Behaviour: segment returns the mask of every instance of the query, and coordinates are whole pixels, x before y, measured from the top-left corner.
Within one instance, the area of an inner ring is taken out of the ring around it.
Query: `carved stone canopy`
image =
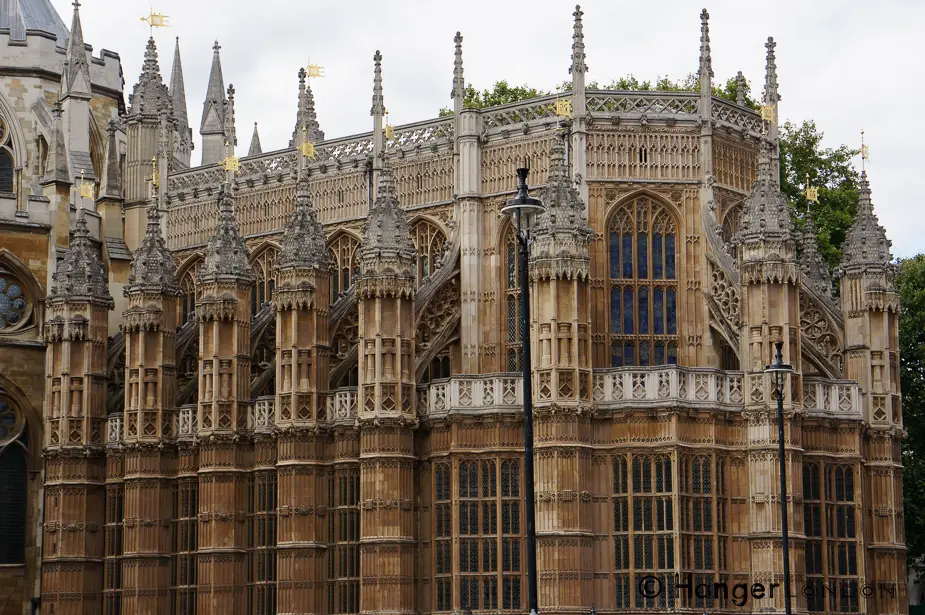
[[[248,260],[248,252],[238,228],[234,212],[234,199],[229,186],[224,186],[220,194],[220,210],[215,232],[209,240],[205,252],[204,262],[198,274],[199,283],[232,279],[246,283],[252,283],[257,279]]]
[[[405,213],[401,208],[397,198],[392,171],[387,155],[382,155],[383,162],[379,177],[378,190],[374,206],[370,211],[364,229],[364,238],[357,255],[362,277],[394,276],[412,279],[415,277],[416,255]]]
[[[308,176],[303,170],[298,177],[295,210],[281,240],[281,251],[277,259],[277,269],[309,269],[318,271],[329,272],[333,269],[333,260],[326,246],[322,227],[317,218],[317,214],[312,204]]]
[[[788,204],[781,192],[779,182],[772,177],[770,161],[772,144],[764,139],[760,146],[757,174],[750,193],[744,203],[741,229],[735,238],[738,244],[753,244],[758,242],[773,241],[786,242],[793,239],[793,227]]]
[[[843,249],[843,259],[841,265],[842,269],[857,268],[880,268],[887,267],[892,259],[890,251],[891,242],[887,239],[885,229],[880,225],[877,217],[873,210],[870,187],[865,170],[860,178],[857,215],[847,234]]]
[[[148,222],[146,234],[141,244],[134,254],[129,282],[124,289],[124,295],[128,295],[144,291],[161,293],[167,295],[176,295],[180,292],[177,282],[174,261],[161,233],[160,215],[155,202],[148,206]]]
[[[91,243],[89,229],[82,209],[78,209],[76,226],[71,239],[69,250],[54,275],[48,302],[52,305],[71,302],[92,303],[113,308],[114,302],[109,290],[108,280],[97,249]]]
[[[163,82],[159,69],[157,51],[154,39],[150,37],[145,51],[142,71],[138,81],[135,85],[130,100],[129,117],[141,115],[156,116],[166,112],[172,121],[174,116],[171,97],[167,87]]]

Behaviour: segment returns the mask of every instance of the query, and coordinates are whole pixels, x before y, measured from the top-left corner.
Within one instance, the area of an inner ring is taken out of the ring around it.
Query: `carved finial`
[[[747,84],[742,71],[738,71],[736,78],[736,104],[740,106],[746,106],[746,92]]]
[[[311,269],[327,272],[332,271],[334,264],[331,255],[326,246],[322,227],[317,218],[317,214],[312,203],[309,178],[305,165],[299,165],[298,172],[295,210],[281,239],[281,250],[277,260],[277,269]]]
[[[324,140],[324,133],[320,128],[315,109],[313,94],[308,78],[309,74],[304,67],[299,69],[299,87],[297,117],[296,122],[290,142],[290,147],[296,147],[300,145],[305,136],[311,143],[317,143]]]
[[[463,73],[463,62],[462,47],[463,37],[458,30],[454,38],[455,48],[453,86],[451,92],[451,98],[463,98],[465,94],[465,85]]]
[[[378,49],[374,55],[374,82],[372,99],[371,116],[384,115],[385,111],[384,102],[382,80],[381,63],[382,57]]]
[[[232,83],[228,85],[227,92],[227,101],[226,99],[227,109],[225,115],[225,130],[226,138],[233,147],[237,145],[235,122],[235,89]]]
[[[167,86],[163,82],[159,69],[157,48],[154,39],[150,37],[146,47],[141,74],[129,99],[130,104],[129,117],[143,115],[149,118],[166,112],[173,116],[173,107]]]
[[[885,229],[881,226],[873,208],[870,186],[866,170],[861,172],[858,190],[859,194],[857,209],[857,215],[852,225],[849,229],[843,247],[843,259],[841,265],[843,269],[856,268],[875,268],[889,267],[892,257],[890,252],[891,242],[887,239]]]
[[[89,228],[82,208],[78,208],[76,222],[67,253],[54,274],[48,301],[52,305],[68,302],[91,303],[112,308],[114,304],[109,288],[108,280],[97,249],[92,245]]]
[[[714,75],[712,67],[709,31],[709,13],[705,7],[700,14],[701,22],[701,34],[700,63],[698,75],[702,83],[706,79],[711,79]]]
[[[256,278],[248,259],[248,252],[238,228],[234,210],[234,196],[229,184],[221,188],[219,195],[219,215],[214,233],[209,240],[205,251],[205,259],[199,273],[199,281],[215,282],[221,279],[231,279],[251,284]]]
[[[768,37],[767,42],[765,46],[767,50],[766,69],[765,96],[765,103],[771,105],[776,105],[781,99],[778,90],[778,85],[776,67],[776,57],[775,53],[776,43],[772,37]]]
[[[123,288],[126,296],[142,291],[155,292],[168,295],[174,295],[179,294],[180,290],[176,280],[176,271],[173,259],[162,234],[161,219],[156,200],[152,200],[147,209],[147,230],[141,245],[133,255],[132,268],[127,285]]]
[[[416,254],[404,210],[400,206],[396,193],[392,170],[388,154],[384,151],[379,154],[381,165],[375,202],[369,213],[364,231],[364,239],[358,251],[358,258],[362,277],[375,277],[381,274],[413,281],[415,274]]]
[[[580,73],[582,74],[587,72],[588,68],[586,64],[585,47],[584,43],[582,17],[583,15],[580,5],[576,5],[573,15],[574,16],[573,37],[571,63],[569,70],[570,74]]]

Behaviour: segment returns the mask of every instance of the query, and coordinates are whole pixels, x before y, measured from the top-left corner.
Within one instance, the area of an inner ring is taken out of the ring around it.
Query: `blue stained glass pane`
[[[624,278],[633,278],[633,265],[632,242],[632,236],[628,234],[622,236],[622,273]]]
[[[648,277],[648,233],[638,233],[637,238],[637,254],[638,262],[637,271],[638,278],[645,279]]]
[[[665,279],[676,279],[675,266],[675,234],[669,234],[665,236]]]
[[[653,305],[654,319],[653,328],[656,335],[664,334],[664,289],[660,288],[655,288],[653,291]]]
[[[612,367],[618,367],[622,366],[622,344],[617,341],[612,341]]]
[[[650,344],[647,340],[640,343],[639,348],[639,355],[640,359],[639,364],[642,366],[646,366],[650,365]]]
[[[613,231],[610,234],[609,244],[610,255],[610,278],[620,278],[620,266],[619,262],[620,250],[620,235]]]
[[[677,335],[677,319],[676,296],[676,290],[670,287],[667,291],[666,303],[667,321],[667,333],[670,335]]]
[[[671,342],[668,346],[668,364],[672,365],[677,364],[677,343]]]
[[[662,246],[663,238],[661,234],[657,233],[652,236],[653,268],[653,279],[663,279],[663,253]]]
[[[640,334],[649,334],[649,314],[648,287],[643,287],[639,289],[638,313],[639,331]]]
[[[634,293],[632,288],[627,288],[623,290],[623,334],[634,334],[634,314],[635,310],[634,301]]]
[[[633,342],[624,342],[623,347],[623,366],[630,366],[635,364],[635,350]]]
[[[620,288],[615,286],[611,288],[611,313],[610,317],[611,323],[611,332],[619,334],[621,332],[620,307],[621,300],[620,295]]]
[[[665,346],[664,342],[656,342],[655,347],[655,360],[654,365],[665,365]]]

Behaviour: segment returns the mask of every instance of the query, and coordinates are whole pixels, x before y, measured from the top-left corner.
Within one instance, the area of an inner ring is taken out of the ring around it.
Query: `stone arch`
[[[420,288],[423,282],[429,278],[442,264],[442,260],[449,247],[449,237],[442,225],[429,216],[416,216],[410,224],[411,236],[416,252],[416,287]]]
[[[5,95],[0,90],[0,117],[9,128],[13,145],[14,168],[22,168],[26,166],[26,158],[27,154],[26,143],[18,117],[14,108],[9,102]]]
[[[178,318],[177,323],[182,326],[190,317],[195,310],[196,294],[198,289],[196,279],[198,271],[204,261],[204,257],[202,253],[195,253],[182,262],[177,271],[176,278],[181,290],[181,294],[177,303],[178,307]]]
[[[683,215],[679,208],[662,194],[648,189],[638,189],[622,197],[611,204],[606,211],[604,219],[605,223],[604,228],[608,229],[614,214],[628,203],[633,201],[641,197],[646,197],[655,201],[669,213],[676,228],[679,236],[680,236],[683,229]]]
[[[25,392],[11,380],[0,373],[0,398],[8,398],[18,410],[22,413],[26,431],[26,455],[29,465],[30,472],[39,472],[42,467],[42,451],[44,443],[44,425],[40,410],[31,403]],[[1,450],[4,445],[0,445]]]
[[[266,240],[250,251],[249,261],[256,275],[256,281],[251,290],[251,304],[252,314],[256,314],[260,310],[264,303],[271,301],[275,292],[276,274],[275,269],[278,256],[281,250],[280,246],[272,241]]]
[[[331,289],[330,298],[333,303],[351,287],[358,272],[358,265],[356,259],[356,253],[362,242],[361,237],[354,232],[346,229],[338,229],[326,241],[327,248],[330,252],[336,269],[331,277]]]
[[[17,334],[32,330],[41,324],[44,316],[43,301],[46,293],[41,284],[30,270],[10,251],[4,248],[0,248],[0,275],[6,271],[22,286],[22,294],[26,303],[23,312],[26,316],[18,323],[5,330],[2,322],[0,322],[0,335]],[[6,284],[0,292],[6,292]]]

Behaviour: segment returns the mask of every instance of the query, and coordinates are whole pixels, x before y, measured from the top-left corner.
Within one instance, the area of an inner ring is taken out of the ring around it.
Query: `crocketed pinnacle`
[[[156,44],[153,38],[149,38],[145,52],[143,66],[139,80],[135,85],[129,100],[130,108],[128,113],[129,117],[136,117],[141,115],[150,116],[157,116],[166,111],[171,117],[173,113],[171,98],[167,86],[163,83],[159,68]]]
[[[778,90],[778,83],[776,65],[776,57],[775,53],[776,43],[772,37],[769,37],[765,46],[767,50],[766,65],[766,75],[765,88],[766,104],[775,104],[781,100]]]
[[[818,248],[818,232],[811,213],[807,211],[803,229],[800,239],[801,255],[801,269],[806,279],[825,297],[831,297],[832,291],[832,280],[829,268]]]
[[[43,183],[57,182],[70,184],[69,168],[62,116],[63,111],[61,101],[55,101],[51,112],[53,120],[45,173],[42,179]]]
[[[64,70],[62,75],[61,90],[61,96],[76,95],[90,96],[90,79],[89,68],[79,12],[79,3],[74,1],[74,7],[71,30],[67,45]]]
[[[203,106],[203,110],[200,127],[200,134],[215,134],[224,132],[225,110],[225,90],[220,55],[221,47],[216,39],[213,48],[213,56],[206,96]]]
[[[570,179],[565,153],[565,131],[559,130],[552,141],[549,171],[545,186],[538,196],[546,208],[538,217],[533,231],[534,243],[531,252],[532,259],[538,272],[542,269],[551,268],[548,273],[557,277],[588,276],[589,245],[593,235],[584,218],[584,207],[577,189]]]
[[[379,173],[378,190],[374,206],[370,211],[364,229],[364,238],[358,250],[358,258],[362,277],[390,276],[413,278],[415,274],[416,253],[411,239],[410,232],[405,213],[400,207],[396,194],[392,171],[387,155],[382,153],[382,167]]]
[[[702,80],[706,77],[712,78],[714,76],[711,57],[709,29],[709,13],[705,7],[700,14],[701,22],[701,34],[700,57],[698,76]]]
[[[317,143],[324,140],[324,133],[320,128],[317,116],[313,94],[305,69],[301,68],[298,73],[299,79],[299,88],[297,112],[297,117],[289,147],[295,147],[300,141],[303,127],[307,138],[311,143]]]
[[[742,71],[738,71],[736,78],[736,104],[740,106],[746,106],[746,82]]]
[[[179,45],[179,37],[176,37],[176,42],[170,81],[169,90],[178,126],[178,130],[183,137],[188,137],[190,130],[188,118],[184,80]]]
[[[121,162],[117,144],[116,135],[118,128],[117,121],[110,119],[107,126],[108,142],[106,152],[106,162],[103,181],[101,183],[101,197],[105,198],[118,199],[122,198],[122,181]]]
[[[453,84],[450,96],[451,98],[464,97],[465,93],[465,86],[463,70],[463,62],[462,47],[463,37],[458,30],[454,38],[455,50],[453,80]]]
[[[573,15],[574,19],[572,53],[571,58],[572,62],[569,69],[569,74],[582,73],[586,73],[588,69],[586,61],[582,19],[583,13],[581,10],[580,5],[576,5]]]
[[[173,259],[161,232],[160,214],[157,208],[157,200],[152,200],[147,212],[147,230],[142,243],[133,255],[132,268],[128,282],[124,289],[125,296],[145,291],[159,293],[165,295],[176,295],[180,293],[176,278],[176,272]]]
[[[862,170],[859,187],[859,195],[856,218],[848,232],[843,247],[843,259],[841,265],[842,269],[857,268],[876,268],[885,266],[893,259],[890,252],[891,242],[887,239],[885,229],[880,225],[877,217],[873,210],[870,187],[866,172]]]
[[[772,177],[770,164],[771,146],[770,142],[764,139],[760,143],[757,174],[750,193],[744,204],[742,228],[737,237],[739,242],[746,243],[757,241],[784,241],[792,238],[792,223],[787,202],[781,193],[779,183]]]
[[[205,252],[205,259],[198,276],[199,283],[229,280],[251,283],[255,281],[256,277],[248,260],[248,252],[238,228],[234,212],[234,198],[229,185],[225,185],[219,195],[220,209],[215,232],[209,240]]]
[[[304,170],[300,170],[297,186],[295,209],[281,240],[281,250],[277,260],[277,269],[308,269],[323,272],[330,272],[333,268],[333,260],[326,246],[322,227],[317,218],[317,214],[312,203],[308,175]]]
[[[382,56],[378,49],[374,55],[374,83],[372,99],[371,116],[384,115],[385,111],[384,102],[382,78],[381,65]]]
[[[248,156],[258,155],[262,153],[262,147],[260,141],[257,122],[255,122],[251,140],[248,151]]]
[[[71,239],[69,249],[53,276],[53,283],[50,290],[48,302],[53,305],[71,302],[96,304],[113,308],[114,302],[109,290],[108,280],[97,250],[91,243],[89,229],[82,209],[78,209],[76,224]]]

